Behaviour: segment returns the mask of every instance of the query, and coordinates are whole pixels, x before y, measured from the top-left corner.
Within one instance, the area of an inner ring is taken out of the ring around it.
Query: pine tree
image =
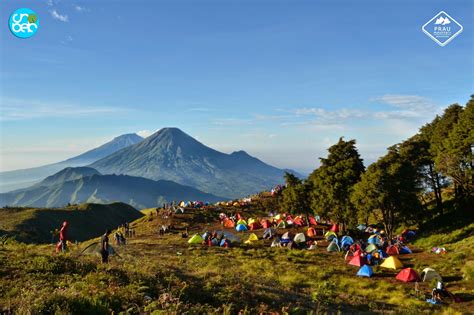
[[[313,211],[335,220],[342,225],[344,231],[348,225],[356,225],[357,221],[356,212],[350,198],[353,187],[359,180],[361,175],[364,171],[364,165],[355,145],[356,140],[345,141],[341,137],[336,145],[331,146],[328,150],[329,153],[327,158],[320,158],[321,166],[310,175],[309,180],[312,188],[310,193],[311,205]]]

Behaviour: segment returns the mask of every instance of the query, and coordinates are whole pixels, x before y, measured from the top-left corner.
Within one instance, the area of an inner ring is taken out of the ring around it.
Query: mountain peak
[[[135,133],[126,133],[128,134],[124,134],[116,137],[111,141],[117,141],[130,140],[134,142],[138,142],[142,140],[143,140],[143,138]]]
[[[67,181],[73,180],[85,177],[96,175],[101,175],[96,169],[88,167],[67,167],[62,170],[58,172],[53,175],[49,176],[36,185],[41,186],[50,186]]]

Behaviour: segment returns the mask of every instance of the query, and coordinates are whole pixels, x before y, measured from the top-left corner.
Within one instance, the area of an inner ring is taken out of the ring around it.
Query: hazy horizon
[[[407,138],[452,103],[465,105],[473,91],[473,64],[472,1],[401,1],[394,3],[367,2],[364,6],[352,2],[304,1],[293,3],[278,1],[270,6],[265,2],[215,1],[200,2],[136,1],[133,6],[121,1],[96,2],[47,0],[39,1],[5,2],[0,19],[6,22],[11,13],[20,6],[30,8],[38,14],[41,26],[35,36],[21,40],[13,36],[7,27],[0,27],[1,63],[0,90],[0,171],[29,168],[56,162],[75,156],[100,145],[119,135],[133,132],[146,136],[164,126],[178,127],[208,146],[226,153],[242,150],[274,166],[308,173],[318,165],[318,158],[326,156],[326,149],[341,137],[355,140],[366,165],[383,155],[386,148]],[[464,31],[445,47],[440,47],[421,31],[421,27],[442,9],[463,25]]]

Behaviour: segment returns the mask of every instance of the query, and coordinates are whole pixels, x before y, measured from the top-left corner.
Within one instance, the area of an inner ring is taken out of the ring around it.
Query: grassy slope
[[[119,225],[125,222],[130,222],[142,216],[142,214],[132,207],[122,203],[114,203],[109,205],[87,204],[62,208],[49,209],[33,208],[4,208],[0,209],[0,235],[5,234],[10,234],[15,235],[18,240],[30,243],[47,243],[51,242],[51,236],[50,231],[60,227],[66,219],[69,223],[69,228],[68,235],[71,241],[77,240],[83,241],[102,234],[105,228],[115,228]]]
[[[269,247],[269,243],[261,240],[255,245],[225,249],[196,246],[190,247],[178,232],[188,226],[191,234],[221,227],[215,220],[220,210],[188,210],[185,214],[176,216],[172,222],[177,233],[159,237],[156,232],[162,221],[155,217],[146,216],[134,222],[139,236],[130,240],[129,245],[117,249],[121,257],[114,257],[108,266],[99,265],[96,256],[77,256],[78,249],[67,255],[51,256],[52,247],[11,244],[0,247],[0,263],[6,267],[0,270],[0,308],[22,311],[46,311],[53,312],[60,308],[72,312],[100,313],[123,310],[138,311],[159,311],[235,313],[242,309],[252,313],[263,311],[295,312],[313,310],[378,313],[390,311],[397,313],[468,313],[474,309],[474,286],[472,281],[460,278],[463,260],[456,258],[457,251],[440,257],[423,249],[401,257],[404,264],[420,270],[426,266],[433,266],[441,271],[447,282],[448,288],[455,293],[461,293],[466,302],[439,307],[428,304],[413,297],[413,284],[398,283],[394,278],[396,272],[375,269],[376,275],[370,279],[354,277],[358,268],[345,265],[342,254],[326,252],[324,243],[315,251],[277,249]],[[470,237],[449,246],[461,250],[472,245]],[[426,293],[431,289],[426,283],[421,286]],[[261,230],[256,234],[261,236]]]

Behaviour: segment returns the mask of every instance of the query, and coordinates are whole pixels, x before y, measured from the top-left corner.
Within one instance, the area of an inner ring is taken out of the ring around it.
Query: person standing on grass
[[[59,240],[60,250],[61,252],[65,252],[67,248],[67,236],[68,222],[66,221],[64,221],[59,233]]]
[[[108,263],[109,249],[109,236],[111,232],[110,230],[106,230],[105,234],[101,237],[101,242],[100,240],[101,246],[101,251],[102,263]]]

